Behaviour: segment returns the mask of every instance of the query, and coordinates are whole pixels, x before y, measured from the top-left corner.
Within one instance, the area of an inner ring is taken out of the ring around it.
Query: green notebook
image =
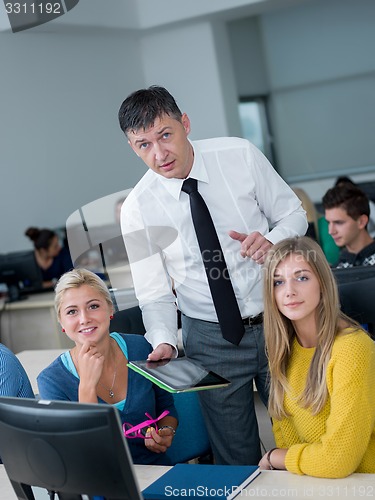
[[[196,362],[185,357],[169,359],[157,361],[149,361],[145,360],[137,361],[129,361],[128,367],[147,378],[166,391],[173,393],[203,390],[218,388],[228,386],[230,382],[216,373],[207,370]]]

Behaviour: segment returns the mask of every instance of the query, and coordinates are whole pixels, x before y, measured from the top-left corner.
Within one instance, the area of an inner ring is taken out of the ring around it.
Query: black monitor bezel
[[[354,266],[352,267],[332,269],[338,288],[341,310],[347,315],[362,325],[369,333],[375,341],[375,309],[373,306],[373,301],[375,282],[375,266]]]
[[[339,286],[348,283],[355,282],[359,280],[363,280],[375,277],[375,266],[354,266],[350,267],[338,268],[333,268],[332,271],[338,285]]]
[[[113,500],[142,500],[136,478],[130,453],[123,435],[118,409],[112,405],[86,404],[64,401],[48,401],[24,398],[0,397],[0,454],[9,478],[18,498],[33,499],[30,495],[30,486],[39,487],[55,492],[65,500],[81,498],[77,495],[100,496]]]

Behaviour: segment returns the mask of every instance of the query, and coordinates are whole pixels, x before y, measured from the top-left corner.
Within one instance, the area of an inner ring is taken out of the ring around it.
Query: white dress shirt
[[[371,200],[369,198],[369,205],[370,211],[368,224],[367,229],[369,233],[372,238],[375,238],[375,203]]]
[[[172,290],[172,284],[176,292],[178,306],[182,313],[193,318],[216,322],[217,318],[191,217],[189,196],[181,190],[183,179],[168,179],[149,170],[137,184],[127,198],[121,211],[121,224],[130,263],[136,295],[143,313],[147,340],[155,347],[160,343],[176,344],[176,298]],[[257,230],[273,243],[289,237],[305,234],[307,227],[306,216],[299,199],[276,172],[262,153],[253,145],[246,140],[238,138],[216,138],[191,142],[194,150],[194,162],[189,176],[198,180],[198,188],[210,211],[224,254],[242,317],[255,316],[263,311],[262,286],[262,267],[249,258],[243,258],[240,254],[240,242],[232,239],[228,233],[231,229],[247,235]]]

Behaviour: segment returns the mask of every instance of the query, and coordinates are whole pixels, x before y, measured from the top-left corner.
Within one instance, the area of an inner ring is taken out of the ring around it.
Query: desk
[[[75,344],[61,331],[61,327],[58,323],[54,307],[54,292],[46,292],[44,293],[31,295],[24,300],[3,304],[3,311],[1,312],[0,325],[1,341],[15,353],[28,349],[70,348]]]
[[[327,479],[296,475],[286,471],[274,471],[264,471],[238,496],[238,500],[243,500],[248,498],[259,500],[265,498],[277,500],[293,499],[298,500],[307,500],[311,499],[316,500],[320,498],[338,498],[352,500],[360,498],[369,499],[375,499],[375,474],[355,474],[343,479]],[[137,465],[135,469],[140,489],[142,490],[167,471],[170,467],[152,466],[141,466]]]
[[[276,500],[283,500],[288,499],[303,500],[325,498],[338,498],[352,500],[360,498],[369,499],[375,499],[375,474],[355,474],[343,479],[324,479],[305,476],[299,476],[283,471],[263,471],[238,498],[240,500],[248,498],[258,499],[269,498]],[[167,471],[170,467],[160,466],[147,466],[135,465],[135,472],[141,491]],[[16,500],[17,498],[12,488],[3,465],[0,465],[0,500]],[[37,494],[37,500],[48,499],[46,492],[38,489]]]
[[[284,471],[277,471],[263,471],[248,487],[238,499],[247,498],[253,498],[260,499],[267,498],[275,500],[288,499],[303,500],[324,498],[357,499],[360,497],[368,499],[375,499],[375,474],[353,474],[347,478],[339,479],[331,479],[317,478],[306,476],[301,476]]]

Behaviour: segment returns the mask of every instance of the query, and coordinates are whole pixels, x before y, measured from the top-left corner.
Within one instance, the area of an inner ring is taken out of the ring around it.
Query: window
[[[275,166],[275,157],[273,149],[273,142],[270,130],[267,113],[266,102],[266,97],[258,97],[256,98],[241,99],[239,103],[239,111],[243,137],[251,142],[264,153],[273,166]]]

